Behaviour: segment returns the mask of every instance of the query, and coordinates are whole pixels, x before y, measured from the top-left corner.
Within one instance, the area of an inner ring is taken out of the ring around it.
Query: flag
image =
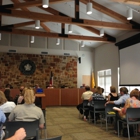
[[[94,72],[92,72],[91,79],[91,88],[94,88],[95,86],[95,81],[94,76]]]
[[[50,77],[50,84],[53,85],[53,74],[51,70]]]

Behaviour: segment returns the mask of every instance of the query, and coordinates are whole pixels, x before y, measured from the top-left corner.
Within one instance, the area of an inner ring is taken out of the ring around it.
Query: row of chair
[[[102,114],[100,115],[105,117],[101,117],[101,127],[104,120],[106,123],[106,132],[108,129],[108,122],[109,118],[113,117],[115,120],[116,114],[117,112],[113,110],[113,107],[117,105],[111,104],[106,104],[106,107],[105,105],[105,101],[94,101],[94,110],[90,110],[89,113],[89,122],[91,122],[90,115],[92,111],[94,114],[94,123],[96,126],[96,113]],[[136,126],[136,132],[137,130],[137,124],[140,124],[140,112],[140,108],[128,108],[126,112],[126,120],[121,120],[123,119],[118,120],[117,125],[118,123],[118,127],[119,129],[119,121],[121,121],[123,123],[127,124],[128,135],[128,139],[130,140],[129,124],[130,125],[135,124]],[[83,112],[84,112],[90,108],[87,108],[88,101],[86,100],[84,100],[83,103],[83,109],[82,107]],[[120,130],[118,129],[118,136],[119,138],[119,134]],[[135,119],[138,118],[139,118],[139,119]]]
[[[6,121],[4,125],[5,129],[5,138],[8,138],[14,135],[15,131],[22,127],[23,128],[24,128],[26,132],[26,136],[25,140],[26,139],[33,137],[36,137],[36,140],[61,140],[62,136],[59,136],[51,138],[47,138],[46,129],[46,114],[44,109],[43,111],[45,119],[45,126],[44,131],[45,139],[40,139],[40,135],[39,131],[40,133],[39,124],[39,120],[33,121],[32,122],[26,121]],[[10,113],[5,113],[7,120]],[[41,130],[42,132],[42,129]]]

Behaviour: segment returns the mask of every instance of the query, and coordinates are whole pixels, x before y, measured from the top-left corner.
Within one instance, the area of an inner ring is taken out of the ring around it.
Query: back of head
[[[110,87],[110,92],[112,93],[116,93],[116,88],[113,86]]]
[[[33,104],[35,100],[35,96],[34,91],[32,88],[25,88],[24,91],[24,100],[26,104]]]
[[[90,90],[90,87],[89,86],[85,86],[85,90],[88,91]]]
[[[95,93],[102,94],[102,88],[100,87],[96,87],[95,92]]]
[[[134,89],[134,90],[131,91],[130,96],[130,97],[134,97],[138,99],[139,97],[139,91]]]
[[[0,92],[0,105],[4,104],[7,100],[3,92],[1,90]]]
[[[121,87],[120,90],[120,92],[123,92],[124,94],[128,94],[128,89],[125,87]]]

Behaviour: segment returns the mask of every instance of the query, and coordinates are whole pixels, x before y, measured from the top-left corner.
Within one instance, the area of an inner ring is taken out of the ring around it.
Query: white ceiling
[[[123,3],[115,2],[112,0],[93,0],[96,2],[126,17],[126,13],[129,7],[130,7],[137,11],[140,11],[140,6],[136,5],[128,4],[130,5]],[[86,19],[102,21],[113,22],[117,23],[121,23],[121,22],[113,18],[98,11],[94,9],[91,15],[87,15],[86,12],[86,5],[80,2],[80,18],[82,19]],[[68,2],[64,2],[53,4],[51,4],[50,7],[71,17],[74,17],[75,11],[75,4],[74,0]],[[24,22],[32,20],[27,19],[2,16],[2,25],[6,25]],[[96,34],[86,30],[78,26],[74,25],[73,26],[73,33],[71,34],[78,35],[82,35],[89,36],[100,37],[100,36]],[[125,34],[132,31],[124,30],[112,29],[108,28],[104,28],[106,34],[107,34],[116,38],[123,34]],[[45,24],[49,29],[50,27],[51,32],[55,32],[60,33],[61,31],[61,23],[47,22]],[[99,46],[104,43],[98,42],[88,41],[84,41],[86,45],[87,46],[91,47],[95,47]],[[140,13],[134,11],[133,14],[133,21],[134,21],[140,24]],[[45,12],[39,8],[35,7],[31,7],[27,9],[31,10],[30,11],[42,13],[48,13],[46,12]],[[14,3],[10,1],[12,0],[3,0],[3,5]],[[68,34],[68,24],[65,24],[65,33]],[[27,26],[27,28],[29,28],[33,29],[34,27],[34,25]],[[21,2],[26,2],[23,0],[18,0]],[[100,30],[100,28],[94,27],[95,28],[99,30]]]

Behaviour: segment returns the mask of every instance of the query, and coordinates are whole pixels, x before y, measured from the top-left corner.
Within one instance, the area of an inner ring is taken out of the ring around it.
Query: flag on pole
[[[95,81],[94,76],[94,72],[92,72],[91,79],[91,88],[94,88],[95,86]]]
[[[51,70],[50,77],[50,84],[53,85],[53,74]]]

